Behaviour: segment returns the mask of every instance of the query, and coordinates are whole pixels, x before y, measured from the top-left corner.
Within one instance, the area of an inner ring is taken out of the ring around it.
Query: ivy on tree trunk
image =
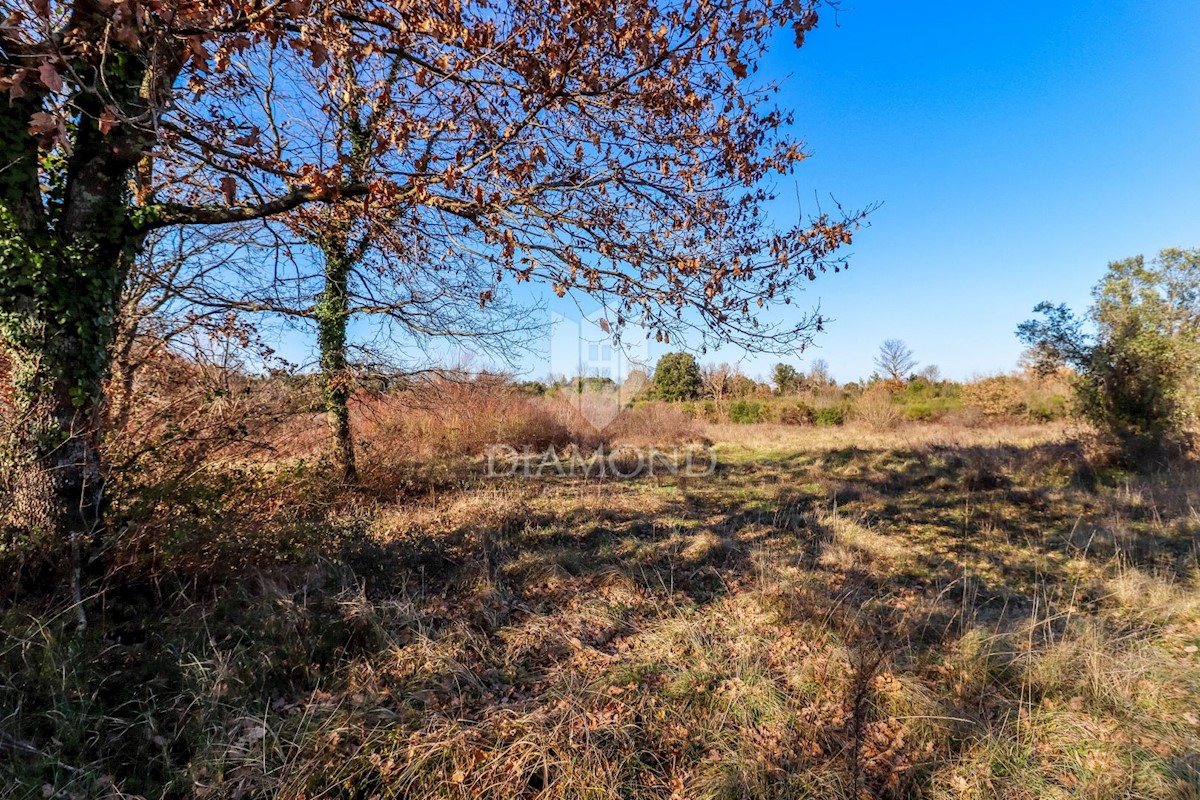
[[[25,535],[67,532],[75,536],[94,532],[98,528],[103,486],[95,425],[122,286],[142,238],[132,220],[128,181],[141,155],[135,133],[118,144],[99,131],[100,108],[85,109],[70,130],[70,147],[44,154],[28,131],[28,120],[42,102],[36,94],[0,119],[0,162],[10,166],[0,175],[0,337],[10,365],[13,427],[6,439],[4,465],[11,498],[5,523],[9,529]],[[114,65],[105,78],[117,90],[136,90],[140,79]]]
[[[333,438],[333,455],[335,467],[344,483],[353,484],[358,481],[348,402],[353,390],[346,352],[347,330],[350,313],[348,287],[349,275],[353,266],[345,251],[345,238],[335,234],[321,241],[324,264],[325,288],[313,312],[318,326],[322,395]]]

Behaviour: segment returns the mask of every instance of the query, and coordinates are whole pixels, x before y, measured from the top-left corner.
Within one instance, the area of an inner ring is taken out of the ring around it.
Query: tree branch
[[[365,183],[349,183],[333,189],[318,190],[305,186],[295,188],[283,196],[257,205],[237,206],[208,205],[192,206],[167,203],[148,206],[137,211],[137,228],[144,231],[176,225],[204,225],[242,222],[275,216],[313,202],[331,203],[344,198],[364,196],[370,187]]]

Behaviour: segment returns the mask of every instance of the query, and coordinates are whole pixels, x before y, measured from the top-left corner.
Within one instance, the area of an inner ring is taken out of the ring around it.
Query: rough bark
[[[11,474],[10,481],[11,503],[7,511],[6,525],[13,531],[38,538],[66,530],[71,536],[89,538],[98,530],[103,496],[103,479],[94,428],[87,414],[74,406],[70,399],[40,398],[37,407],[26,410],[16,436],[10,443]]]

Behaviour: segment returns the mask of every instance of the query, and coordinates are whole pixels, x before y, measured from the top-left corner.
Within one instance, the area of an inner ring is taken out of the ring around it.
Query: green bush
[[[961,393],[961,385],[948,380],[930,381],[919,377],[908,382],[898,394],[897,399],[902,405],[911,402],[937,400],[953,400],[958,399]]]
[[[616,383],[612,378],[595,376],[584,376],[582,377],[576,377],[572,382],[573,389],[576,394],[581,394],[589,391],[594,392],[603,391],[616,388]]]
[[[914,421],[930,421],[942,418],[947,412],[961,407],[961,403],[956,398],[948,397],[934,397],[917,401],[910,400],[902,405],[902,412],[906,419]]]
[[[1052,395],[1047,397],[1031,399],[1027,404],[1026,414],[1033,420],[1040,422],[1048,422],[1065,418],[1069,414],[1070,410],[1068,399],[1061,395]]]
[[[764,421],[764,408],[762,403],[745,400],[735,400],[730,404],[728,414],[730,422],[738,424],[755,424]]]
[[[844,424],[846,416],[846,410],[844,406],[836,405],[819,408],[815,410],[814,421],[817,426],[839,426]]]

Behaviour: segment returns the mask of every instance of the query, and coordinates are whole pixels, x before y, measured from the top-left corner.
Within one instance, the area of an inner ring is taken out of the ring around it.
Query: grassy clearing
[[[4,610],[0,671],[0,786],[12,797],[601,798],[975,797],[1200,798],[1200,586],[1200,467],[1144,478],[1094,471],[1058,428],[854,430],[741,427],[712,429],[720,464],[713,476],[687,479],[490,481],[463,471],[439,491],[400,502],[330,496],[290,473],[286,497],[263,519],[234,514],[201,524],[181,513],[151,565],[129,559],[91,603],[92,626],[75,637],[70,610],[19,597]],[[260,498],[282,479],[274,472],[255,490]]]

